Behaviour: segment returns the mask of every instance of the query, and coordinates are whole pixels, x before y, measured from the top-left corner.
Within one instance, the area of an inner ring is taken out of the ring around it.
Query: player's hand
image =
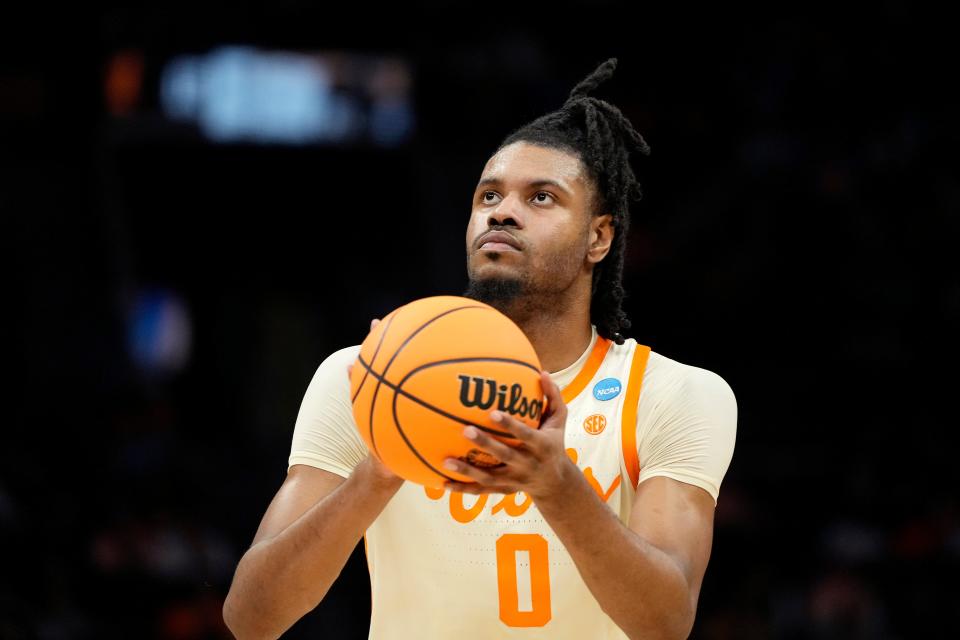
[[[394,473],[387,467],[373,454],[368,452],[368,456],[363,462],[369,466],[369,469],[376,479],[394,483],[402,484],[405,480]],[[375,318],[371,322],[370,328],[371,332],[381,320]],[[353,363],[347,366],[348,381],[351,378]]]
[[[548,402],[539,429],[533,429],[505,412],[493,411],[490,416],[522,443],[517,448],[508,445],[472,426],[465,427],[463,432],[477,447],[504,462],[501,466],[483,469],[455,458],[446,458],[445,465],[450,469],[474,479],[475,483],[446,482],[444,486],[454,491],[474,494],[497,493],[507,494],[522,491],[536,501],[562,489],[571,471],[578,470],[565,451],[564,438],[567,409],[559,389],[546,371],[541,371],[541,382]]]

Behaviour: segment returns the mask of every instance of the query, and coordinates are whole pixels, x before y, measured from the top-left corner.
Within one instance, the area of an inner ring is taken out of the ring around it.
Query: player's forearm
[[[686,638],[691,630],[695,613],[688,583],[681,569],[669,555],[647,542],[621,522],[613,511],[602,503],[580,473],[572,473],[562,492],[554,497],[541,497],[535,504],[562,542],[578,568],[580,574],[605,613],[631,638]]]
[[[224,620],[238,639],[278,637],[304,615],[317,606],[341,572],[347,560],[364,533],[403,483],[388,482],[374,476],[366,463],[361,463],[347,480],[276,536],[259,542],[247,550],[237,567],[234,580],[224,606]]]

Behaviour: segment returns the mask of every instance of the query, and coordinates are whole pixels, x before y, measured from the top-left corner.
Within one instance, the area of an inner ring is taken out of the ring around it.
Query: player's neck
[[[487,301],[513,320],[529,339],[537,354],[542,368],[551,373],[559,371],[573,364],[589,346],[592,336],[590,311],[591,280],[588,273],[561,292],[528,292],[505,303],[501,301]]]
[[[535,301],[529,298],[524,312],[509,314],[529,339],[537,354],[542,368],[552,373],[559,371],[573,364],[589,346],[592,336],[590,313],[590,293],[588,283],[579,283],[566,291],[560,297],[551,300],[539,299]]]
[[[542,315],[528,319],[519,325],[530,341],[538,355],[542,368],[551,373],[559,371],[573,364],[589,346],[592,336],[592,331],[589,316],[589,309],[583,314],[562,313],[555,316]]]

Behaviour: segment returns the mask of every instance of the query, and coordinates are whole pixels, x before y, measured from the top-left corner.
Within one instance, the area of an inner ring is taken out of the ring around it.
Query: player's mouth
[[[518,252],[519,250],[512,246],[508,244],[499,242],[491,242],[487,241],[480,248],[480,250],[487,251],[509,251]]]
[[[519,241],[510,234],[503,231],[491,231],[482,235],[477,242],[478,250],[485,251],[522,251]]]

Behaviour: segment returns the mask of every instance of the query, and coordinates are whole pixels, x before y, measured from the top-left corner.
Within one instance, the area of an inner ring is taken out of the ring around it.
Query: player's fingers
[[[451,491],[469,494],[478,495],[496,493],[507,495],[520,491],[520,489],[510,486],[489,486],[478,483],[460,483],[449,481],[444,482],[444,489],[450,489]]]
[[[566,415],[566,406],[564,402],[559,388],[546,371],[542,369],[541,374],[541,382],[545,395],[546,404],[542,417],[543,421],[557,414],[561,417],[565,419]]]
[[[460,483],[449,481],[444,482],[444,488],[449,489],[454,492],[473,494],[485,493],[484,489],[475,483]]]
[[[379,319],[374,318],[371,322],[370,328],[371,332],[380,322],[380,319]]]
[[[455,458],[445,458],[443,465],[447,470],[455,472],[468,477],[482,484],[490,484],[491,478],[488,473],[472,465]]]
[[[526,444],[535,443],[537,438],[536,429],[532,428],[506,413],[499,411],[492,411],[490,415],[493,422],[503,427],[518,439]]]
[[[545,394],[549,397],[557,397],[561,394],[559,388],[546,370],[541,370],[541,383]]]
[[[507,463],[514,459],[517,451],[513,448],[471,426],[464,427],[464,436],[474,442],[478,448],[487,452],[502,462]]]

